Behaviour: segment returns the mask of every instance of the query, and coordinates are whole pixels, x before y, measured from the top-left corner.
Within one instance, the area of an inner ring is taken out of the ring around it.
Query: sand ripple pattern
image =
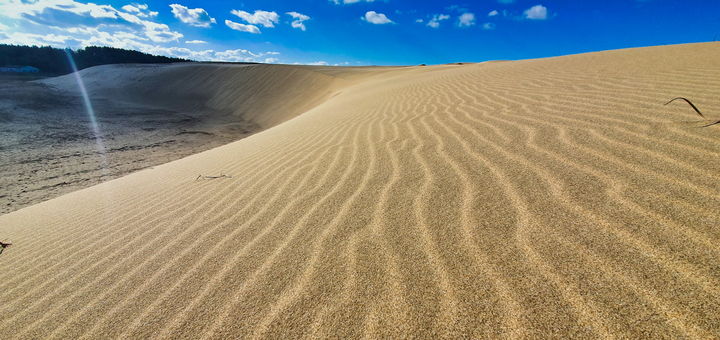
[[[105,339],[109,338],[212,339],[243,338],[293,339],[308,338],[719,338],[720,326],[720,128],[699,129],[697,118],[682,105],[662,106],[669,97],[690,97],[709,114],[720,115],[720,44],[712,43],[614,51],[538,60],[424,67],[375,69],[348,79],[343,89],[301,116],[240,141],[0,216],[0,236],[16,243],[0,256],[0,333],[4,339]],[[233,174],[232,178],[195,181],[196,174]]]

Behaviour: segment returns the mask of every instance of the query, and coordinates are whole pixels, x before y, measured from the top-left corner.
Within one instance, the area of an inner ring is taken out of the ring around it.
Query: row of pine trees
[[[42,47],[34,46],[24,46],[0,44],[0,67],[7,66],[32,66],[38,68],[42,73],[58,75],[71,73],[72,69],[65,50],[47,46]],[[136,51],[109,47],[91,46],[76,50],[68,50],[75,62],[78,69],[82,69],[98,65],[130,63],[161,63],[184,62],[190,61],[184,59],[153,55]]]

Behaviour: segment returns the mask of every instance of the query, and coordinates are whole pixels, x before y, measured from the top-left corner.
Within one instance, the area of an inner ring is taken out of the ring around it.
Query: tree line
[[[66,50],[47,46],[27,46],[0,44],[0,66],[32,66],[37,68],[43,73],[60,75],[73,72],[69,62]],[[76,50],[68,50],[79,70],[94,66],[109,64],[138,63],[162,63],[185,62],[191,61],[184,59],[153,55],[137,51],[108,47],[90,46]]]

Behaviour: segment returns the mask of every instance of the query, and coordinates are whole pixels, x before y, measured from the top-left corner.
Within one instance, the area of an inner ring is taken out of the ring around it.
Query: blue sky
[[[403,65],[533,58],[630,47],[720,40],[720,0],[491,0],[459,1],[365,0],[246,0],[242,1],[154,0],[140,1],[96,0],[92,2],[77,0],[0,0],[0,43],[49,45],[75,48],[90,45],[103,45],[141,50],[145,52],[204,60],[246,61],[343,65]]]

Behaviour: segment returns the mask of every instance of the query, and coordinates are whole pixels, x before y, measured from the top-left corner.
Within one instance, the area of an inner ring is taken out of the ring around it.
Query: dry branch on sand
[[[682,100],[689,104],[694,110],[694,111],[704,119],[708,120],[707,119],[697,107],[697,106],[692,103],[689,99],[682,97],[677,97],[673,99],[663,105],[667,105],[677,100]],[[708,127],[713,125],[720,124],[720,120],[707,124],[701,127]]]
[[[218,176],[207,176],[199,175],[196,179],[195,181],[202,179],[211,179],[228,178],[232,178],[232,176],[229,176],[227,175],[222,174]]]
[[[0,241],[0,253],[1,255],[4,250],[4,249],[10,247],[12,244],[12,242],[8,241]]]

